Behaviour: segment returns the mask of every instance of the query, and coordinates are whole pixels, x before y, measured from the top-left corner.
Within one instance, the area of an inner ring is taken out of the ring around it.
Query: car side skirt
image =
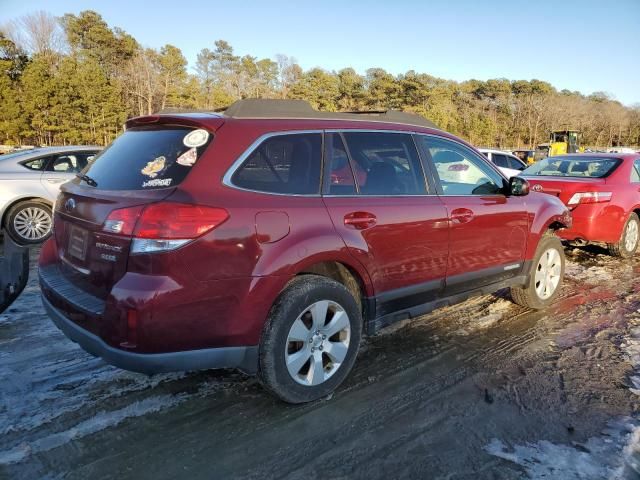
[[[501,289],[516,286],[525,286],[528,280],[532,262],[526,261],[521,263],[515,271],[504,270],[511,265],[490,268],[455,276],[446,280],[436,280],[417,285],[382,293],[376,296],[365,298],[365,332],[369,335],[373,335],[381,329],[397,322],[417,317],[431,312],[439,308],[456,304],[476,296],[491,294]]]

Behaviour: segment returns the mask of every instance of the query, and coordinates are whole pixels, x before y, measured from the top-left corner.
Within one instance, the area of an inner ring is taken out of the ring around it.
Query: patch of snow
[[[490,454],[520,465],[531,479],[546,479],[550,478],[569,479],[596,480],[604,479],[617,480],[640,478],[640,423],[637,419],[621,418],[610,422],[600,436],[591,438],[584,444],[560,445],[544,440],[534,443],[509,447],[496,437],[484,448]],[[635,374],[630,376],[630,392],[640,396],[640,319],[631,317],[628,336],[620,346],[626,354],[628,359],[634,366]],[[584,272],[588,275],[598,271],[593,267]]]
[[[498,439],[494,438],[485,448],[488,453],[514,463],[523,467],[528,477],[533,480],[554,478],[561,479],[575,479],[590,480],[635,478],[640,472],[638,453],[640,449],[640,427],[636,421],[626,418],[610,422],[600,437],[592,437],[585,444],[560,445],[544,440],[523,445],[516,445],[510,448]]]
[[[497,300],[489,305],[488,309],[490,313],[504,313],[515,307],[514,306],[514,303],[503,298],[498,298]]]

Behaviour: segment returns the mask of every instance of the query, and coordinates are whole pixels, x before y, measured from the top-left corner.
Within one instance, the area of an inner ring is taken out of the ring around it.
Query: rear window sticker
[[[195,147],[190,149],[178,157],[176,163],[181,165],[190,167],[190,166],[194,165],[197,159],[197,150]]]
[[[208,140],[209,134],[206,130],[202,129],[198,129],[190,132],[184,137],[183,141],[184,145],[190,148],[196,148],[201,146],[205,144]]]
[[[152,187],[166,187],[170,186],[172,182],[172,178],[168,178],[164,179],[156,179],[145,181],[142,185],[143,188]]]
[[[147,163],[147,164],[141,171],[142,174],[150,177],[155,178],[158,174],[160,172],[165,168],[166,161],[166,157],[160,156]]]

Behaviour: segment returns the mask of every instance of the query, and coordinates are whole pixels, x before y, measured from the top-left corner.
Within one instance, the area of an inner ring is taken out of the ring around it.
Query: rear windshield
[[[535,163],[523,171],[523,175],[538,176],[546,176],[602,178],[608,176],[617,166],[621,162],[617,159],[609,158],[599,158],[591,157],[587,158],[565,157],[549,157]]]
[[[88,183],[100,189],[111,190],[142,190],[172,187],[181,183],[201,156],[213,137],[206,130],[180,127],[162,128],[130,128],[91,161],[83,173],[89,177]]]

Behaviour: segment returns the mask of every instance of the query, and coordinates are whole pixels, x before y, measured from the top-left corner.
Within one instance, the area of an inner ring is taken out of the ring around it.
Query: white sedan
[[[526,169],[527,165],[514,155],[500,150],[479,148],[478,150],[482,153],[504,173],[508,178],[519,175],[522,170]]]
[[[59,192],[60,185],[65,182],[74,178],[101,149],[101,147],[87,146],[67,146],[65,147],[50,147],[25,150],[0,156],[0,221],[7,234],[18,244],[27,245],[40,243],[50,235],[52,224],[52,207]]]

